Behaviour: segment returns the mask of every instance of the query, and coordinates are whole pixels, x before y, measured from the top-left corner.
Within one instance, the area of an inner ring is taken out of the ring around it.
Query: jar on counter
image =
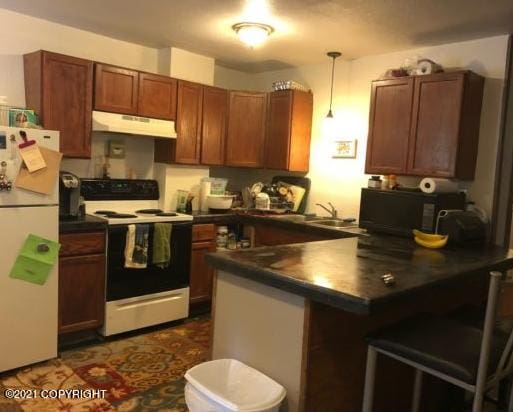
[[[368,181],[368,188],[372,188],[381,189],[382,185],[382,181],[379,175],[373,175]]]
[[[241,248],[245,249],[246,248],[250,248],[251,246],[251,242],[249,238],[241,238]]]
[[[227,249],[232,250],[238,249],[237,248],[237,237],[235,233],[236,232],[229,232],[227,238],[227,246],[226,244]]]
[[[216,242],[217,248],[225,248],[227,247],[228,235],[228,227],[226,226],[218,226],[217,231]]]

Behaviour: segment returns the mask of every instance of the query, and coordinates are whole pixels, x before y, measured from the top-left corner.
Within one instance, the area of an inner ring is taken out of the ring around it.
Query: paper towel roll
[[[208,195],[210,195],[211,189],[211,181],[208,179],[202,179],[200,185],[200,197],[199,202],[200,210],[203,212],[208,212],[209,208],[207,198]]]
[[[437,178],[425,178],[420,182],[419,186],[422,192],[430,194],[433,193],[441,193],[458,192],[459,188],[458,187],[458,182],[447,179]]]

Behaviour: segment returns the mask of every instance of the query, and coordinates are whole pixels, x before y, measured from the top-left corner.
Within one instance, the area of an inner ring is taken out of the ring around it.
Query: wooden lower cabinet
[[[92,255],[86,256],[62,257],[59,262],[59,333],[66,333],[95,328],[101,326],[104,320],[105,294],[105,255]]]
[[[205,258],[206,254],[211,253],[216,251],[216,228],[214,224],[197,224],[193,226],[190,277],[190,301],[191,305],[201,304],[210,302],[212,298],[213,277],[214,269],[206,263]]]
[[[211,253],[216,251],[216,245],[215,241],[207,241],[203,242],[196,242],[192,244],[191,266],[190,287],[190,303],[193,304],[210,301],[212,297],[213,275],[214,269],[206,263],[205,259],[206,253]]]
[[[105,297],[105,266],[106,262],[105,251],[105,232],[86,232],[84,233],[69,233],[60,235],[61,249],[59,259],[59,298],[58,333],[62,334],[98,328],[103,325],[104,319]]]

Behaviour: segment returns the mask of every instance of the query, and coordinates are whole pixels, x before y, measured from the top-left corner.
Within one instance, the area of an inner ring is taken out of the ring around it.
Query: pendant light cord
[[[332,111],[332,101],[333,91],[334,75],[334,71],[335,61],[336,57],[332,57],[332,66],[331,81],[331,85],[330,100],[329,113],[333,112]]]

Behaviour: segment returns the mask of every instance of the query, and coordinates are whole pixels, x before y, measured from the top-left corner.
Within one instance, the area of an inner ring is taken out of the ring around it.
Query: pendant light
[[[334,75],[335,59],[341,56],[341,53],[336,51],[332,51],[327,53],[328,57],[332,58],[331,84],[330,95],[330,99],[329,110],[323,122],[323,133],[327,138],[331,139],[335,139],[337,131],[332,109],[333,92],[334,82]]]
[[[341,56],[341,53],[336,51],[332,51],[327,53],[328,57],[332,58],[332,65],[331,82],[330,103],[329,109],[328,113],[326,117],[329,118],[333,118],[332,107],[333,90],[334,80],[334,75],[335,59]]]

